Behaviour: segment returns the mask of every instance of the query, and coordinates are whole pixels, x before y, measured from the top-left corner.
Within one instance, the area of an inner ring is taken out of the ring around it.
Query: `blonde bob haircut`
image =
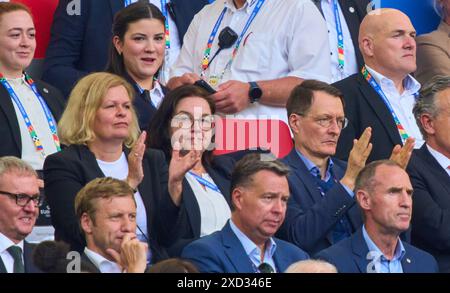
[[[121,86],[125,88],[132,104],[134,97],[134,90],[130,84],[122,78],[114,74],[102,72],[90,74],[81,79],[75,86],[71,93],[65,110],[58,124],[58,132],[61,142],[66,145],[78,144],[78,145],[90,143],[96,138],[93,128],[95,116],[103,101],[106,95],[108,90],[114,87]],[[129,148],[133,146],[139,135],[139,128],[136,113],[133,107],[131,107],[132,121],[129,127],[129,134],[123,143]]]

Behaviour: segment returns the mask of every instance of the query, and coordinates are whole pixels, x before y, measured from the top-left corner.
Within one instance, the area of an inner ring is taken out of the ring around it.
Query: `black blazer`
[[[355,51],[358,68],[362,68],[364,61],[361,53],[359,49],[358,39],[359,31],[360,24],[367,13],[367,7],[371,1],[369,0],[338,0],[339,3],[350,33]],[[322,14],[323,16],[323,12],[321,6],[321,0],[312,0],[316,5]]]
[[[71,145],[62,151],[48,156],[44,165],[45,191],[52,213],[52,223],[55,228],[55,238],[70,244],[72,249],[82,252],[86,245],[84,237],[81,232],[74,208],[74,200],[78,191],[93,179],[105,176],[98,165],[94,155],[85,145]],[[144,178],[138,187],[147,213],[147,217],[149,240],[149,245],[153,255],[152,263],[166,258],[165,250],[161,247],[172,239],[168,232],[174,224],[175,219],[169,213],[160,213],[160,204],[168,205],[164,202],[172,200],[167,190],[168,170],[163,153],[157,150],[147,149],[143,160]],[[124,149],[127,156],[129,149]]]
[[[79,15],[68,15],[67,10],[73,0],[60,0],[55,12],[51,32],[50,41],[46,53],[44,66],[43,79],[61,90],[67,98],[76,81],[90,72],[101,71],[105,69],[109,55],[108,51],[111,44],[113,16],[124,7],[124,0],[79,0],[81,10]],[[204,5],[208,4],[208,0],[172,0],[172,6],[181,43],[185,33],[193,17]]]
[[[19,119],[23,119],[21,116],[17,117],[14,108],[13,102],[7,90],[0,83],[0,135],[2,142],[0,145],[0,156],[10,156],[21,157],[22,153],[22,145],[19,124]],[[64,109],[64,99],[61,93],[55,88],[43,82],[35,80],[36,86],[43,99],[44,99],[52,114],[57,122],[60,118]]]
[[[23,258],[24,263],[25,273],[42,273],[42,272],[39,268],[35,266],[33,259],[33,255],[34,249],[37,246],[26,241],[24,241],[24,245]],[[1,258],[0,259],[0,273],[7,273],[6,269],[3,262]]]
[[[414,150],[411,159],[407,168],[414,190],[414,198],[412,224],[412,243],[417,246],[433,254],[438,262],[441,272],[450,272],[450,177],[428,150],[425,143],[420,149]]]
[[[314,179],[301,159],[294,148],[283,160],[291,169],[288,179],[291,196],[288,202],[286,214],[286,218],[279,232],[278,237],[293,243],[312,255],[332,245],[332,236],[330,232],[342,217],[347,216],[352,227],[352,233],[362,226],[362,217],[358,207],[354,198],[349,195],[342,185],[337,183],[327,192],[326,196],[322,197]],[[335,178],[339,180],[344,176],[347,165],[346,163],[337,159],[333,158],[334,165],[333,170]]]
[[[194,193],[190,185],[186,179],[183,179],[183,186],[182,199],[177,218],[178,218],[176,227],[174,232],[177,236],[177,240],[173,244],[168,247],[168,252],[171,257],[179,257],[183,249],[186,245],[200,237],[201,220],[200,209]],[[231,207],[231,202],[230,187],[231,175],[234,165],[234,160],[227,156],[216,156],[210,165],[206,165],[205,168],[220,190],[230,207]]]
[[[342,131],[339,139],[336,153],[336,157],[347,161],[349,154],[353,146],[353,139],[360,137],[366,127],[370,126],[372,129],[372,135],[371,140],[373,147],[367,162],[383,159],[388,159],[392,152],[393,147],[397,144],[402,145],[402,141],[394,120],[390,112],[379,95],[364,78],[360,72],[333,84],[337,88],[343,93],[345,102],[345,114],[349,121],[348,126]]]

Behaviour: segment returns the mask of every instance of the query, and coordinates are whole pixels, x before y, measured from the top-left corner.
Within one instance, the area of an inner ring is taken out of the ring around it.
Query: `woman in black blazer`
[[[170,211],[160,214],[160,205],[166,206],[172,195],[179,196],[175,190],[181,190],[181,183],[168,185],[168,181],[175,182],[169,175],[163,152],[155,150],[145,150],[145,132],[140,135],[135,112],[132,106],[133,88],[123,79],[110,73],[95,73],[82,78],[72,91],[66,109],[59,123],[59,131],[62,142],[68,146],[62,152],[49,156],[44,163],[45,190],[52,213],[52,222],[55,228],[55,238],[69,243],[73,249],[81,252],[86,244],[80,230],[79,223],[74,210],[74,200],[77,193],[83,186],[94,178],[108,176],[127,181],[130,186],[136,190],[135,197],[137,205],[137,220],[138,227],[136,234],[139,240],[148,242],[153,263],[167,257],[162,245],[171,241],[171,236],[168,232],[174,224]],[[190,157],[174,161],[173,169],[181,171],[189,169],[192,163],[185,166],[179,164],[188,161]],[[181,177],[175,172],[171,172],[175,176]]]
[[[229,218],[231,214],[230,186],[231,172],[234,166],[234,162],[232,158],[225,156],[217,156],[212,155],[215,105],[207,92],[201,88],[193,85],[179,87],[169,93],[161,104],[150,126],[147,146],[164,151],[169,161],[173,149],[182,149],[181,153],[193,150],[198,153],[199,160],[192,169],[184,173],[182,196],[176,200],[164,202],[171,204],[165,207],[173,211],[178,207],[177,224],[172,232],[179,239],[168,247],[168,251],[171,256],[179,256],[183,248],[190,242],[215,231],[220,230]]]
[[[158,107],[164,96],[168,90],[157,81],[158,73],[162,66],[164,60],[166,47],[165,32],[165,17],[156,6],[147,2],[137,2],[128,6],[121,10],[115,15],[112,27],[113,36],[109,54],[110,54],[107,69],[108,72],[116,74],[126,79],[134,87],[136,94],[133,102],[137,113],[140,129],[146,130]]]

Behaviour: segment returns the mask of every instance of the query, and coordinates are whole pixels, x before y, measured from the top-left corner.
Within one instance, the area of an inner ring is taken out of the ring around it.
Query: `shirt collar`
[[[121,273],[122,271],[120,267],[117,263],[111,261],[105,258],[99,254],[85,247],[84,252],[85,254],[94,264],[102,273]]]
[[[450,158],[448,158],[444,155],[437,151],[427,144],[428,145],[426,145],[429,151],[432,155],[438,162],[441,167],[445,170],[447,170],[447,167],[450,166]]]
[[[420,83],[409,74],[404,78],[403,83],[403,85],[405,90],[402,96],[406,95],[404,94],[411,95],[417,94],[421,87]],[[365,66],[371,75],[379,85],[383,88],[387,86],[395,87],[394,82],[380,73],[376,71],[367,65],[365,65]]]
[[[24,246],[24,242],[23,240],[16,244],[10,239],[5,235],[2,233],[0,233],[0,255],[10,247],[14,245],[17,246],[19,246],[22,250],[23,252]]]
[[[254,6],[254,4],[256,4],[258,0],[246,0],[246,1],[242,7],[238,10],[246,10],[244,11],[248,14],[250,14]],[[236,9],[236,7],[233,2],[233,0],[225,0],[224,4],[226,8],[227,8],[233,12],[239,11]]]
[[[245,251],[248,256],[255,254],[255,250],[260,256],[260,248],[252,241],[235,225],[231,219],[229,221],[231,229],[238,238],[243,246]],[[276,244],[272,237],[271,236],[266,244],[266,251],[270,251],[268,252],[272,258],[276,250]]]
[[[296,151],[298,155],[301,159],[310,173],[314,176],[321,176],[319,168],[310,160],[305,156],[303,155],[296,149]],[[332,161],[331,156],[328,161],[327,172],[331,174],[334,164],[333,159]]]
[[[369,252],[371,252],[375,254],[376,258],[380,258],[382,260],[387,260],[387,259],[382,252],[372,240],[368,234],[366,228],[365,230],[365,225],[363,225],[362,230],[363,236],[366,243],[368,247]],[[401,261],[406,253],[406,252],[401,240],[398,237],[398,241],[395,250],[393,259],[390,261]]]

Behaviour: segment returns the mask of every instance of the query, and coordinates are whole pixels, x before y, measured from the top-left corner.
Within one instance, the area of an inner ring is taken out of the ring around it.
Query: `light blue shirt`
[[[267,242],[263,261],[261,261],[260,254],[261,256],[261,251],[259,247],[252,241],[235,225],[230,218],[230,225],[231,229],[237,237],[243,246],[246,253],[252,262],[254,268],[255,274],[259,265],[263,262],[268,264],[276,271],[277,269],[274,262],[273,256],[276,250],[277,246],[274,240],[271,237]]]
[[[312,176],[317,177],[321,177],[320,169],[316,166],[313,162],[303,155],[296,149],[296,151],[298,155],[305,165],[308,170]],[[330,156],[328,163],[327,171],[326,172],[324,181],[328,181],[331,177],[332,175],[332,171],[334,164],[334,163]],[[342,186],[347,192],[351,197],[354,197],[354,193],[350,188],[343,184],[338,181],[337,182],[337,183],[342,185]]]
[[[375,270],[372,272],[377,273],[403,273],[402,265],[401,262],[406,252],[404,246],[399,238],[397,245],[395,249],[394,256],[392,260],[388,260],[383,253],[371,239],[366,230],[364,224],[362,230],[364,239],[368,247],[371,261],[374,265]]]

